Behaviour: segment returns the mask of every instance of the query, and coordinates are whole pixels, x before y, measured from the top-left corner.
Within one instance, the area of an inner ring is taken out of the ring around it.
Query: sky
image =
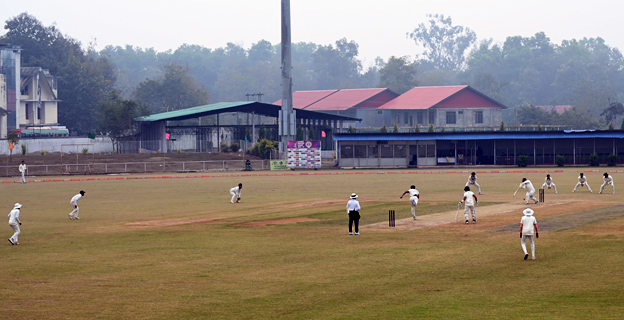
[[[510,36],[528,37],[542,31],[557,45],[563,40],[602,37],[609,46],[624,50],[624,36],[620,33],[624,0],[527,0],[523,1],[473,0],[291,0],[292,42],[311,42],[321,45],[333,44],[343,37],[359,45],[359,58],[365,66],[373,65],[376,56],[386,60],[391,56],[408,56],[413,58],[424,50],[406,36],[420,24],[428,22],[427,14],[441,14],[452,18],[453,24],[469,28],[475,32],[479,40],[490,39],[501,44]],[[85,46],[93,42],[98,51],[108,45],[119,46],[131,45],[142,48],[153,48],[158,51],[174,50],[183,44],[194,44],[213,49],[224,47],[230,42],[247,48],[263,39],[275,44],[281,43],[281,0],[89,0],[30,0],[24,1],[4,0],[1,6],[0,17],[3,28],[5,21],[26,11],[47,26],[54,24],[65,35],[78,40]],[[7,33],[2,27],[0,34]]]

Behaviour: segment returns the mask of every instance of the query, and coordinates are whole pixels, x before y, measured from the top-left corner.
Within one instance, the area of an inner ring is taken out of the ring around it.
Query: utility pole
[[[292,69],[291,46],[291,34],[290,11],[290,0],[281,0],[281,54],[282,88],[282,107],[279,116],[279,133],[281,137],[280,151],[283,152],[284,160],[287,156],[287,142],[295,140],[295,131],[296,115],[293,110],[292,95],[292,80],[291,73]]]

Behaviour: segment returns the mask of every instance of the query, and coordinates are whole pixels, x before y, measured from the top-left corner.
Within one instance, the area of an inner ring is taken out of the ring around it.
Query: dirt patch
[[[248,226],[255,227],[273,225],[286,225],[295,224],[301,222],[313,222],[320,221],[320,219],[309,218],[305,217],[298,217],[296,218],[289,218],[277,219],[257,221],[244,223],[236,226]]]
[[[125,226],[138,227],[150,227],[169,226],[189,224],[199,224],[212,223],[216,223],[214,218],[195,219],[187,218],[182,218],[178,219],[154,220],[137,222],[127,223],[126,222]]]

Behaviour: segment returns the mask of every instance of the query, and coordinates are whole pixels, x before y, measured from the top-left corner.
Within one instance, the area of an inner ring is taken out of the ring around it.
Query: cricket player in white
[[[528,208],[523,211],[524,216],[521,220],[520,233],[521,241],[521,245],[524,252],[524,260],[527,260],[528,256],[526,245],[526,239],[528,238],[530,241],[532,256],[532,260],[536,260],[535,253],[535,245],[534,234],[535,238],[539,238],[537,222],[533,216],[534,212],[532,209]]]
[[[614,194],[615,192],[613,179],[609,174],[605,172],[603,180],[604,180],[603,184],[601,186],[599,194],[603,194],[602,193],[604,189],[607,185],[610,185],[612,189],[612,193]]]
[[[359,213],[361,209],[359,202],[356,200],[359,196],[355,193],[352,193],[348,202],[346,206],[347,213],[349,217],[349,235],[353,235],[353,224],[355,227],[355,235],[359,235],[359,221],[361,217]]]
[[[241,199],[242,183],[239,183],[238,186],[234,187],[230,189],[230,192],[232,196],[231,201],[231,203],[235,203],[233,202],[239,203]]]
[[[415,189],[415,185],[411,185],[410,189],[404,192],[400,197],[402,199],[405,194],[409,193],[410,197],[411,208],[411,212],[413,216],[413,219],[416,220],[416,218],[415,209],[419,200],[419,191]]]
[[[68,214],[70,220],[75,219],[75,220],[79,220],[79,212],[78,201],[85,195],[85,191],[81,190],[78,194],[71,198],[70,203],[73,209],[73,211],[72,212]]]
[[[587,179],[584,175],[584,173],[580,173],[579,177],[578,178],[578,182],[573,190],[574,193],[580,185],[581,187],[586,186],[590,192],[593,192],[590,187],[588,183],[587,184]]]
[[[461,204],[465,202],[465,208],[464,212],[465,220],[465,224],[469,224],[469,213],[473,214],[472,215],[472,219],[473,223],[476,223],[476,220],[475,201],[478,206],[478,200],[474,193],[472,192],[468,186],[467,185],[464,189],[464,195],[462,200],[458,203],[458,207],[461,207]]]
[[[480,190],[480,186],[477,182],[476,172],[472,172],[470,176],[469,175],[468,180],[465,186],[474,185],[477,187],[479,195],[482,195],[481,188]]]
[[[545,177],[545,182],[542,186],[542,189],[545,189],[545,187],[548,187],[549,190],[551,187],[554,188],[554,192],[555,194],[557,193],[557,189],[555,184],[554,184],[550,175],[551,174],[547,174],[546,179]]]
[[[525,178],[523,178],[519,188],[527,189],[527,191],[525,197],[526,204],[529,204],[529,200],[531,199],[535,201],[535,205],[539,202],[537,198],[534,197],[535,190],[530,180],[528,180]]]
[[[18,245],[18,237],[20,233],[20,230],[19,225],[21,225],[21,222],[19,218],[20,212],[22,205],[18,203],[15,203],[14,208],[9,214],[8,216],[9,220],[9,224],[14,231],[14,233],[12,237],[7,240],[13,245]]]
[[[21,178],[20,182],[22,183],[26,183],[25,176],[26,170],[27,172],[27,167],[23,160],[19,166],[19,171],[21,174]]]

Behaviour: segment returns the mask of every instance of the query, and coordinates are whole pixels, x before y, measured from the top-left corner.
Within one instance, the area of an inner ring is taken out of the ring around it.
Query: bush
[[[556,163],[558,167],[563,167],[565,162],[565,157],[562,155],[557,155],[556,158]]]
[[[21,149],[22,155],[26,155],[27,151],[27,148],[25,144],[21,144]]]
[[[41,150],[40,153],[43,157],[44,156],[46,155],[46,151],[45,150]]]
[[[226,144],[221,144],[220,147],[220,149],[222,153],[226,153],[229,152],[229,146]]]
[[[82,152],[84,155],[88,154],[89,150],[89,148],[84,148],[83,147]]]
[[[238,152],[240,148],[239,144],[237,143],[232,143],[230,146],[230,150],[233,152]]]
[[[527,167],[527,166],[529,162],[529,157],[526,155],[519,155],[517,159],[517,163],[519,167]]]
[[[607,166],[616,166],[618,161],[619,160],[617,155],[615,154],[610,154],[608,157]]]
[[[589,156],[589,166],[599,166],[599,158],[597,154],[595,153],[594,153]]]
[[[271,157],[271,152],[274,150],[278,150],[279,146],[279,142],[277,141],[271,141],[266,139],[262,139],[257,143],[255,144],[249,152],[251,154],[260,158],[265,159],[270,159]]]

